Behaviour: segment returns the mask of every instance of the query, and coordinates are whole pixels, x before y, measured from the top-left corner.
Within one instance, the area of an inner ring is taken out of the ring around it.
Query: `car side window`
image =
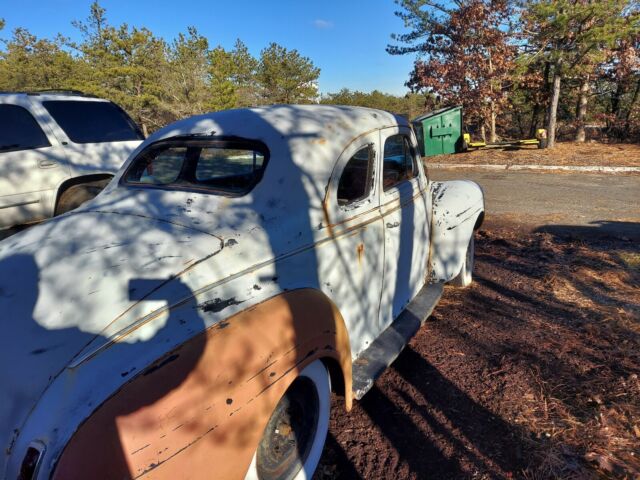
[[[54,101],[44,101],[43,105],[66,134],[72,142],[80,144],[140,140],[144,139],[135,124],[121,108],[111,102],[95,101],[74,101],[56,100]]]
[[[131,163],[122,180],[125,184],[141,186],[151,186],[178,189],[193,189],[206,190],[214,194],[238,196],[248,193],[261,179],[268,161],[268,149],[262,143],[249,140],[205,139],[176,138],[172,140],[159,142],[140,153]]]
[[[373,184],[373,173],[375,156],[375,152],[372,145],[367,145],[356,152],[348,161],[341,175],[338,186],[337,195],[339,205],[344,206],[366,199],[370,194]]]
[[[153,185],[165,185],[170,184],[176,181],[182,169],[182,166],[186,156],[187,151],[187,147],[177,147],[173,148],[169,148],[147,155],[138,163],[139,175],[135,180],[137,183]]]
[[[28,110],[20,106],[4,104],[6,105],[0,105],[0,152],[4,152],[20,150],[41,148],[51,146],[45,134],[35,119]]]
[[[416,177],[418,173],[417,167],[415,163],[415,156],[407,135],[398,134],[389,137],[385,140],[383,166],[383,185],[385,191],[395,186],[403,181]]]

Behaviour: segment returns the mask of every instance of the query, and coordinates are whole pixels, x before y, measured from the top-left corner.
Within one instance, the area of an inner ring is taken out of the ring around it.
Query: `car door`
[[[321,285],[326,294],[336,303],[344,319],[350,335],[352,354],[354,358],[374,340],[379,333],[379,305],[382,283],[384,248],[383,225],[379,210],[379,185],[377,181],[380,155],[378,147],[379,136],[377,131],[357,138],[343,152],[335,165],[324,202],[329,220],[328,233],[331,240],[318,246]]]
[[[5,102],[0,103],[0,228],[47,218],[51,214],[49,206],[52,191],[68,174],[64,150],[49,128],[36,120],[38,113],[33,110],[28,99],[16,97],[11,98],[11,103]]]
[[[381,328],[385,328],[397,317],[425,283],[427,271],[429,248],[429,224],[427,186],[413,133],[409,128],[399,127],[380,130],[380,143],[382,150],[381,213],[383,220],[385,253],[384,258],[384,274],[380,313]]]
[[[114,103],[97,99],[79,97],[74,99],[43,100],[42,105],[57,123],[53,128],[56,135],[63,140],[73,176],[79,176],[99,173],[114,174],[143,139],[141,132],[129,116]]]

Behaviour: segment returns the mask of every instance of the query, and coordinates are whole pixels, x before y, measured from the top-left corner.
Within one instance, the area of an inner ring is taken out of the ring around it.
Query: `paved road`
[[[485,193],[487,217],[513,219],[531,226],[556,225],[597,228],[603,233],[615,233],[640,237],[640,175],[610,175],[520,172],[491,172],[476,170],[454,170],[432,169],[428,172],[433,180],[468,179],[475,181],[483,187]]]

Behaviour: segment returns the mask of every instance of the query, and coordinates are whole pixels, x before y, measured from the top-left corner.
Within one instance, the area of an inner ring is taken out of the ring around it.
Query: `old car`
[[[74,91],[42,91],[38,92],[0,92],[0,228],[38,221],[72,210],[99,193],[143,139],[142,133],[130,117],[117,105],[109,101]]]
[[[435,306],[447,281],[464,287],[471,282],[474,249],[473,234],[484,218],[483,193],[476,184],[466,181],[432,182],[426,175],[412,130],[403,118],[381,111],[353,107],[286,105],[212,113],[179,121],[153,134],[135,151],[104,191],[85,205],[0,242],[0,308],[3,334],[0,412],[1,470],[8,479],[164,478],[267,479],[310,478],[319,461],[328,428],[332,390],[347,410],[370,389],[377,376],[393,361]]]

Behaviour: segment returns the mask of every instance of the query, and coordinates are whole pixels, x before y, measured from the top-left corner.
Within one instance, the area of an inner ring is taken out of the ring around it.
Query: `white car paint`
[[[418,177],[385,192],[380,174],[382,145],[389,134],[405,133],[415,148],[416,140],[405,120],[385,112],[360,108],[323,106],[278,106],[221,112],[185,119],[156,132],[138,149],[175,136],[234,136],[265,142],[272,156],[260,183],[247,195],[232,198],[203,192],[125,186],[119,181],[137,154],[132,155],[104,191],[80,208],[0,242],[0,306],[3,334],[9,341],[0,354],[4,367],[0,372],[0,442],[3,446],[0,472],[15,479],[27,446],[36,440],[46,445],[39,476],[44,479],[78,426],[121,385],[162,355],[211,326],[240,311],[290,289],[311,288],[323,291],[341,311],[350,337],[352,358],[356,359],[428,281],[449,281],[459,270],[473,227],[484,207],[481,190],[469,181],[433,189],[417,156]],[[337,183],[349,157],[362,146],[374,145],[377,167],[371,196],[354,205],[339,207],[336,198]]]
[[[35,120],[46,136],[49,146],[6,151],[0,150],[0,228],[37,221],[53,216],[57,200],[64,184],[70,180],[96,175],[110,176],[116,173],[122,164],[135,148],[140,144],[142,140],[121,141],[94,143],[74,143],[43,106],[43,102],[58,101],[89,102],[108,102],[103,99],[72,94],[36,93],[0,94],[0,105],[14,105],[25,109]]]

